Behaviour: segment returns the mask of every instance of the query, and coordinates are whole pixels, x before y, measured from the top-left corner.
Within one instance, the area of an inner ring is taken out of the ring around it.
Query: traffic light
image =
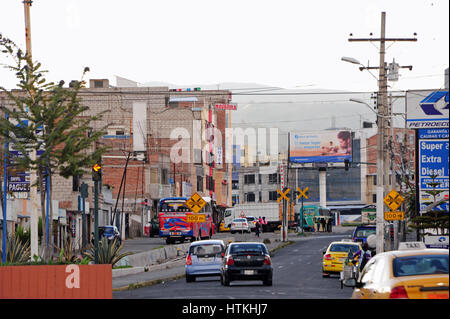
[[[81,185],[80,191],[82,199],[83,198],[87,198],[88,196],[88,184],[87,184],[83,182]]]
[[[344,160],[345,166],[345,171],[348,171],[349,169],[350,163],[348,159],[346,159]]]
[[[92,177],[93,181],[100,181],[102,177],[102,167],[100,163],[95,163],[92,167]]]

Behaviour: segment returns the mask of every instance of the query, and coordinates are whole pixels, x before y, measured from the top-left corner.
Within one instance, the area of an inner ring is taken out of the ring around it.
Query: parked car
[[[244,217],[246,218],[249,225],[251,231],[256,231],[256,226],[257,218],[253,216],[248,216]]]
[[[364,243],[367,242],[367,238],[371,235],[376,235],[376,226],[374,225],[360,225],[362,226],[357,226],[354,231],[352,236],[352,240],[355,242],[360,242]]]
[[[186,277],[186,282],[195,282],[196,277],[205,276],[220,276],[222,261],[226,247],[226,246],[222,240],[203,240],[194,242],[190,246],[186,259],[185,271]]]
[[[245,232],[250,233],[251,231],[249,224],[246,218],[235,218],[231,223],[230,231],[232,234],[236,232]]]
[[[107,237],[108,241],[112,241],[116,239],[118,244],[121,245],[121,239],[120,234],[116,226],[99,226],[98,229],[98,233],[99,239],[100,241],[103,237]],[[94,239],[93,237],[91,241],[93,245],[94,243]],[[92,234],[94,235],[94,231]]]
[[[257,242],[238,242],[234,243],[230,243],[225,253],[221,269],[221,284],[228,287],[232,281],[241,280],[262,280],[264,285],[271,286],[272,282],[273,271],[271,261],[267,247],[263,243]]]
[[[353,278],[344,283],[345,286],[354,287],[352,298],[357,299],[449,299],[449,253],[448,249],[428,249],[423,242],[413,242],[411,243],[401,243],[398,250],[381,253],[371,258],[362,271],[358,280]]]

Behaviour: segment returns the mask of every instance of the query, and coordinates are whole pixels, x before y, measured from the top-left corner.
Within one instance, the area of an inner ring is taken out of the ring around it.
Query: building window
[[[262,202],[262,194],[263,193],[259,192],[259,202]]]
[[[373,194],[372,197],[372,202],[375,203],[376,203],[376,194]]]
[[[262,178],[261,174],[258,174],[259,185],[260,183],[260,186],[262,182]]]
[[[239,181],[237,180],[232,180],[232,189],[235,190],[239,189]]]
[[[161,169],[161,184],[168,184],[169,180],[168,182],[168,169]]]
[[[202,192],[203,190],[203,177],[201,176],[197,176],[197,191]]]
[[[255,194],[253,193],[246,193],[245,196],[246,202],[255,202]]]
[[[255,175],[253,174],[249,175],[245,175],[244,178],[244,183],[247,184],[255,184]]]
[[[377,184],[377,176],[373,176],[372,179],[373,177],[373,185],[376,186]]]
[[[276,201],[278,196],[277,195],[277,191],[269,191],[269,201]]]
[[[276,173],[272,174],[269,174],[269,184],[277,184],[278,180],[278,174]]]

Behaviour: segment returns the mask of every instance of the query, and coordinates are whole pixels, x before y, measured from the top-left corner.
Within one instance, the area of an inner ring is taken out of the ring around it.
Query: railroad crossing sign
[[[398,211],[390,211],[388,212],[384,212],[384,219],[387,221],[404,220],[404,212]]]
[[[301,197],[305,197],[303,198],[308,199],[308,197],[306,193],[308,191],[309,187],[305,187],[305,189],[301,190],[298,186],[297,189],[299,193],[298,198],[297,196],[297,200],[301,198]]]
[[[384,199],[384,203],[392,210],[390,211],[394,211],[398,209],[404,200],[404,199],[397,191],[393,190],[391,190],[386,196]]]
[[[281,202],[279,201],[283,198],[287,201],[289,202],[289,197],[287,197],[287,195],[290,191],[289,187],[288,190],[287,188],[284,194],[280,189],[277,189],[277,191],[280,195],[280,197],[278,197],[277,202]]]
[[[186,205],[196,214],[206,205],[206,201],[196,192],[186,201]]]
[[[203,214],[193,214],[189,215],[186,215],[186,222],[190,223],[205,222],[206,220],[206,216]]]

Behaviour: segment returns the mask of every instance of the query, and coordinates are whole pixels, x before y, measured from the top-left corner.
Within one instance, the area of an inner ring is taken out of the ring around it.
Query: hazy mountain
[[[301,131],[306,132],[330,129],[349,129],[353,131],[362,131],[363,121],[375,123],[376,116],[373,110],[374,101],[371,97],[371,93],[354,93],[343,91],[336,91],[317,89],[286,89],[268,86],[256,83],[221,83],[210,85],[193,84],[187,85],[180,85],[155,81],[143,83],[138,86],[166,86],[170,88],[190,88],[199,87],[203,90],[232,90],[232,101],[238,105],[237,111],[231,111],[232,126],[245,128],[250,127],[257,129],[275,127],[279,129],[279,150],[287,150],[287,131]],[[399,99],[394,104],[394,112],[404,113],[404,99]],[[394,124],[398,127],[404,127],[404,120],[402,116],[396,116]],[[360,103],[351,102],[350,99],[360,100],[372,106],[370,110],[368,105]]]

